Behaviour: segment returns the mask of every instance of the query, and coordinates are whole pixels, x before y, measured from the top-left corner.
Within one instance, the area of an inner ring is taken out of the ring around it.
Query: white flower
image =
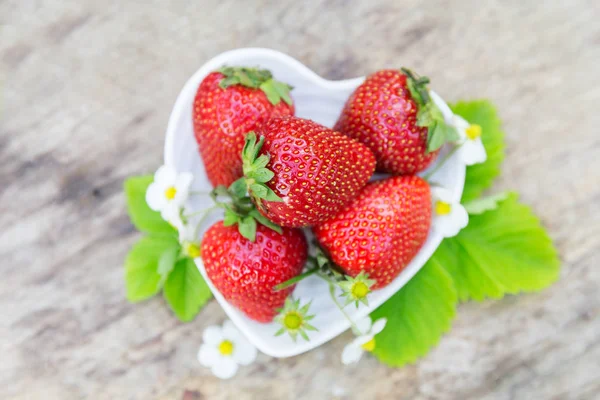
[[[171,223],[168,218],[172,218],[183,206],[188,197],[191,184],[194,176],[189,172],[178,174],[173,167],[166,165],[162,165],[156,172],[154,176],[154,181],[149,186],[146,192],[146,202],[152,210],[161,212],[161,217]]]
[[[365,351],[372,351],[375,347],[375,340],[374,336],[381,332],[384,328],[387,322],[387,318],[381,318],[372,323],[370,316],[366,316],[366,317],[356,322],[356,327],[359,332],[355,332],[358,336],[351,342],[344,347],[341,357],[342,363],[346,365],[358,362]]]
[[[195,258],[200,257],[200,249],[199,240],[197,239],[198,233],[197,229],[197,225],[191,224],[188,220],[188,224],[184,224],[179,228],[177,228],[179,233],[179,241],[182,247],[184,253],[191,258]]]
[[[459,158],[467,165],[472,165],[486,161],[487,155],[481,139],[481,135],[482,131],[480,126],[475,124],[471,124],[461,117],[457,115],[453,115],[453,124],[456,128],[460,136],[459,148],[457,150]]]
[[[218,326],[208,326],[203,333],[203,338],[204,342],[201,346],[198,353],[198,360],[203,366],[211,368],[212,373],[216,376],[222,379],[228,379],[234,376],[238,369],[238,365],[248,365],[255,361],[257,354],[257,350],[237,329],[230,320],[226,320],[222,327]]]
[[[453,201],[451,192],[446,189],[438,187],[432,187],[432,196],[433,224],[433,228],[444,237],[450,237],[454,236],[463,228],[468,224],[468,213],[459,201]]]
[[[177,207],[167,207],[162,210],[161,214],[162,218],[170,224],[174,228],[180,232],[180,235],[185,226],[181,213],[181,209]]]

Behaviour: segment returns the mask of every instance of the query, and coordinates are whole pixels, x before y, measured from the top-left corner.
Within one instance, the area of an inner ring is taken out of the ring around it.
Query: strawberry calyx
[[[404,67],[400,70],[407,78],[407,85],[413,99],[417,104],[418,108],[417,119],[417,126],[428,128],[427,145],[427,153],[433,152],[439,149],[447,142],[457,142],[460,138],[459,134],[455,127],[447,123],[442,113],[429,95],[429,90],[427,86],[430,82],[429,77],[419,76],[410,70]]]
[[[306,341],[310,340],[306,331],[318,331],[318,329],[309,323],[315,316],[314,314],[309,314],[309,310],[311,303],[311,301],[301,306],[300,304],[300,300],[288,297],[285,301],[284,307],[277,311],[280,313],[275,317],[274,321],[280,324],[281,328],[275,333],[275,336],[279,336],[287,332],[295,342],[299,335]]]
[[[229,226],[238,225],[238,229],[241,235],[254,243],[256,238],[257,224],[259,223],[281,234],[282,228],[266,218],[257,210],[250,197],[246,195],[246,187],[237,181],[227,188],[222,185],[217,186],[211,193],[211,197],[219,207],[224,209],[224,215],[223,226]],[[222,201],[223,197],[228,198],[230,201]]]
[[[257,141],[256,133],[252,131],[246,135],[244,147],[242,151],[243,177],[231,184],[239,191],[243,190],[248,192],[258,207],[262,206],[262,200],[277,202],[283,201],[273,190],[266,185],[274,176],[274,172],[270,170],[266,167],[270,160],[270,156],[266,154],[258,155],[264,143],[264,136]]]
[[[289,94],[293,87],[285,83],[275,80],[269,70],[263,69],[243,67],[234,67],[224,66],[216,71],[226,76],[219,82],[219,87],[225,89],[233,85],[241,85],[249,88],[258,89],[264,92],[271,104],[277,105],[283,100],[287,105],[292,105],[292,100]]]

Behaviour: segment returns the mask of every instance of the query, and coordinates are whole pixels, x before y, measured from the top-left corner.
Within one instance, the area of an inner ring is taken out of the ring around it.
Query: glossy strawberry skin
[[[341,134],[312,121],[295,117],[277,117],[269,120],[256,131],[257,135],[265,138],[261,153],[271,155],[267,168],[274,172],[276,176],[267,184],[284,202],[262,201],[258,208],[260,212],[278,225],[292,227],[310,226],[329,218],[356,196],[372,175],[375,167],[375,158],[367,147]]]
[[[438,151],[426,153],[427,145],[428,128],[417,126],[417,104],[413,99],[407,85],[407,77],[398,70],[381,70],[369,76],[352,94],[345,105],[334,129],[365,144],[372,150],[377,158],[377,171],[400,175],[413,175],[427,168],[437,157]]]
[[[257,227],[256,241],[252,242],[241,236],[236,226],[225,227],[222,222],[216,222],[206,233],[201,244],[201,251],[206,273],[214,285],[229,302],[252,319],[259,322],[270,322],[284,304],[286,298],[293,290],[294,286],[275,292],[273,287],[300,274],[307,259],[307,245],[305,237],[301,230],[284,228],[282,235],[260,224]]]
[[[316,238],[335,264],[341,267],[347,275],[356,276],[362,271],[368,272],[369,278],[377,280],[374,289],[386,286],[400,273],[415,256],[426,240],[431,222],[431,195],[428,183],[417,176],[399,176],[369,183],[354,200],[333,218],[313,228]]]
[[[194,133],[205,168],[208,177],[213,186],[222,185],[228,186],[243,175],[242,170],[241,151],[243,147],[245,134],[255,129],[272,116],[289,115],[294,115],[294,107],[282,101],[276,105],[271,104],[263,91],[239,85],[234,85],[224,89],[220,88],[219,84],[224,77],[220,72],[212,72],[201,83],[196,94],[193,107],[193,123]]]

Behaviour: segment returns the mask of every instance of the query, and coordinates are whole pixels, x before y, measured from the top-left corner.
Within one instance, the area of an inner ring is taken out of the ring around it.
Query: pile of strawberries
[[[416,76],[408,70],[382,70],[371,75],[351,94],[333,130],[313,121],[296,117],[290,86],[274,79],[270,71],[243,67],[224,67],[206,76],[198,88],[193,107],[194,132],[209,180],[215,188],[213,196],[225,209],[225,219],[211,226],[202,240],[201,252],[207,275],[226,299],[252,319],[261,322],[271,322],[294,286],[278,291],[275,287],[301,274],[309,257],[308,246],[303,229],[311,227],[321,252],[340,273],[353,277],[367,276],[376,290],[389,284],[410,262],[425,242],[431,223],[431,197],[429,183],[415,175],[432,164],[444,142],[444,124],[440,122],[439,111],[430,99],[427,90],[428,78]],[[369,182],[375,171],[386,173],[388,177]]]

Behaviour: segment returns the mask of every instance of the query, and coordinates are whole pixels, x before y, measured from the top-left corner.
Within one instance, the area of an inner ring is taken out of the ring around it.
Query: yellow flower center
[[[375,343],[375,338],[374,338],[369,341],[365,343],[361,346],[364,350],[370,352],[374,350],[376,342]]]
[[[481,126],[480,126],[476,124],[472,124],[467,128],[465,132],[467,137],[471,140],[475,140],[480,137],[481,137],[482,131]]]
[[[175,198],[177,191],[175,187],[173,186],[169,186],[165,191],[165,197],[169,200],[171,200]]]
[[[351,292],[352,296],[357,299],[361,299],[365,297],[369,293],[369,289],[367,285],[363,282],[357,282],[352,285]]]
[[[298,313],[294,312],[290,312],[285,315],[283,322],[284,326],[288,329],[293,330],[297,329],[301,326],[302,322],[302,318]]]
[[[232,354],[234,349],[234,346],[232,342],[228,340],[224,340],[219,344],[218,349],[218,351],[224,356],[228,356]]]
[[[446,215],[450,213],[451,211],[451,205],[448,203],[441,201],[437,200],[435,204],[435,210],[436,214],[441,215]]]
[[[196,258],[201,256],[201,251],[199,245],[195,243],[188,243],[186,248],[186,252],[188,256],[192,258]]]

